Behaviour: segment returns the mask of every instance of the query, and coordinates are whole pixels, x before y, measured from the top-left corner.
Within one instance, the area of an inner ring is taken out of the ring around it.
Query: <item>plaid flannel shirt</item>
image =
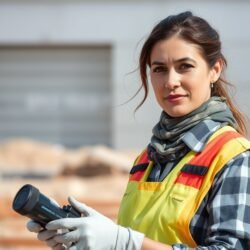
[[[227,250],[231,249],[242,250],[250,250],[250,152],[246,151],[230,160],[216,176],[213,185],[194,216],[190,224],[190,231],[198,246],[195,248],[191,248],[183,244],[176,244],[172,245],[174,250]],[[205,120],[186,133],[183,140],[190,149],[198,152],[202,151],[208,141],[209,137],[222,125],[218,123],[210,120]],[[167,172],[165,168],[160,179],[164,179],[174,166],[170,163]]]

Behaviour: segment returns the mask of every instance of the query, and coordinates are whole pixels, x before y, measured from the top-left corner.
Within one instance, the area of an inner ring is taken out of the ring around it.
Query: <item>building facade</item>
[[[248,74],[250,65],[250,34],[249,30],[250,16],[250,1],[206,1],[202,2],[197,0],[187,1],[166,1],[162,0],[150,1],[88,1],[80,0],[62,1],[50,0],[38,1],[26,0],[18,1],[10,0],[0,1],[0,140],[16,137],[30,137],[37,140],[60,144],[69,147],[76,147],[84,145],[104,144],[119,149],[144,147],[150,139],[152,127],[159,119],[160,111],[155,102],[152,91],[143,107],[134,114],[134,110],[142,98],[142,92],[130,101],[129,100],[136,92],[140,86],[139,74],[136,70],[138,66],[138,57],[143,41],[155,24],[160,20],[168,15],[188,10],[205,18],[218,29],[222,39],[224,52],[229,64],[226,75],[229,81],[236,85],[236,98],[241,109],[250,116],[249,105],[250,78]]]

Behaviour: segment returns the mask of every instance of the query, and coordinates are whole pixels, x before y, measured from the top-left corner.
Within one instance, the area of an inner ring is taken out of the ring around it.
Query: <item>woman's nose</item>
[[[178,73],[179,72],[176,72],[173,68],[171,71],[170,69],[166,77],[165,82],[165,87],[169,89],[173,89],[179,86],[180,86],[180,77]]]

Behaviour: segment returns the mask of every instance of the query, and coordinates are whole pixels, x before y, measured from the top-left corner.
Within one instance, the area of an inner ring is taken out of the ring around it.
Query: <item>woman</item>
[[[195,16],[190,12],[185,12],[180,14],[168,17],[157,24],[145,42],[140,55],[140,73],[145,95],[141,105],[147,97],[148,91],[148,81],[147,74],[149,69],[151,82],[157,102],[163,110],[159,121],[154,128],[151,141],[145,150],[138,156],[130,173],[130,179],[120,207],[118,222],[119,226],[90,208],[70,198],[69,203],[86,216],[85,217],[55,220],[47,224],[46,229],[38,233],[38,239],[45,240],[52,249],[64,249],[68,243],[75,243],[68,249],[129,249],[134,250],[201,249],[205,250],[220,249],[250,249],[250,184],[249,180],[250,172],[250,142],[243,137],[246,133],[246,128],[243,117],[232,101],[227,90],[228,83],[221,76],[227,62],[221,52],[221,46],[218,33],[202,18]],[[31,221],[28,225],[29,230],[37,232],[41,229],[38,224]],[[60,229],[68,229],[67,233],[60,233]]]

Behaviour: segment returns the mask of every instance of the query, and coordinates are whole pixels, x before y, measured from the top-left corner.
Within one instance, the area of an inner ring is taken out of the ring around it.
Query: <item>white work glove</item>
[[[32,232],[37,233],[37,238],[41,241],[45,241],[46,244],[54,250],[62,250],[67,249],[67,246],[63,244],[59,243],[54,240],[54,238],[57,234],[62,233],[58,230],[47,230],[43,228],[40,224],[33,221],[34,220],[29,220],[26,226],[29,231]]]
[[[129,228],[125,228],[114,223],[113,221],[99,213],[93,209],[77,201],[73,198],[69,196],[69,203],[85,217],[77,218],[65,218],[52,221],[47,224],[46,227],[49,231],[54,232],[60,229],[68,229],[68,232],[56,235],[51,239],[59,244],[67,244],[72,243],[74,244],[67,249],[74,250],[137,250],[141,249],[141,246],[144,236],[143,234],[133,230]]]
[[[53,239],[58,233],[62,233],[62,231],[60,230],[47,230],[38,223],[32,220],[29,220],[26,225],[26,228],[31,232],[37,233],[37,238],[42,241],[45,241],[46,244],[54,250],[60,250],[67,249],[67,246],[63,244],[57,242]],[[59,205],[56,201],[51,198],[50,200],[57,206],[59,206]]]

